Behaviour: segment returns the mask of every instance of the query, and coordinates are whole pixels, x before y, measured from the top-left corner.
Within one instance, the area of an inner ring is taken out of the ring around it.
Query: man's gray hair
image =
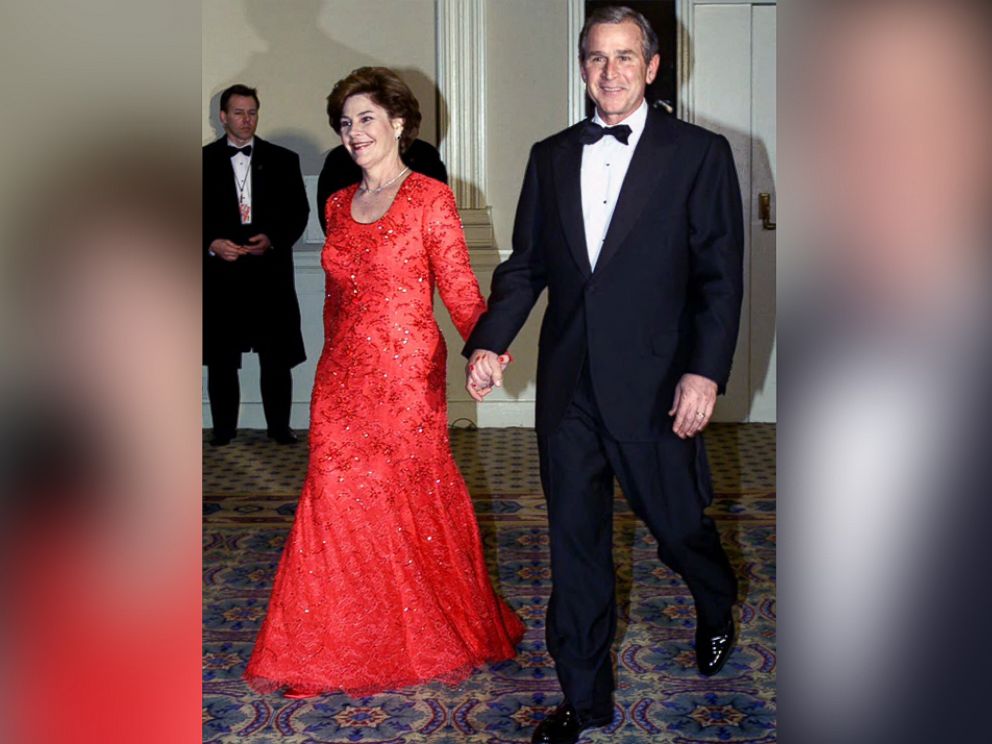
[[[642,50],[646,64],[650,62],[653,56],[659,53],[659,41],[657,35],[644,15],[626,6],[602,6],[596,8],[588,17],[581,31],[579,38],[579,59],[584,62],[587,55],[587,39],[592,26],[599,24],[618,24],[629,21],[638,26],[642,35]]]

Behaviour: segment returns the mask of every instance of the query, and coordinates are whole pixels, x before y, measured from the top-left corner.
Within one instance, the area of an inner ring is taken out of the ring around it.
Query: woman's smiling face
[[[367,94],[357,94],[350,97],[345,101],[340,122],[340,136],[346,149],[356,163],[364,170],[398,152],[398,138],[403,129],[403,119],[391,119],[386,109],[379,105]]]

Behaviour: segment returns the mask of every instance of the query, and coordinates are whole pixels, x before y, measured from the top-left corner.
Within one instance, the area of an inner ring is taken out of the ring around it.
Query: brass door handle
[[[771,193],[759,193],[759,218],[762,222],[764,229],[774,231],[777,227],[777,223],[771,221]]]

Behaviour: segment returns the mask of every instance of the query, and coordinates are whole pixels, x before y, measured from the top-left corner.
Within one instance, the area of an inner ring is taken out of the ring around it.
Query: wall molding
[[[481,209],[486,207],[487,174],[486,169],[486,87],[485,0],[437,0],[437,76],[440,96],[438,124],[441,155],[448,169],[450,183],[459,207],[467,209]]]
[[[450,424],[462,419],[468,419],[480,428],[499,427],[522,427],[533,428],[535,424],[535,401],[531,399],[500,401],[488,400],[480,405],[471,399],[463,400],[456,400],[448,397],[448,420]]]
[[[320,262],[322,249],[317,247],[311,247],[299,248],[294,249],[293,257],[295,272],[298,274],[311,274],[316,273],[323,274],[323,269]]]
[[[676,114],[679,119],[695,124],[693,71],[694,63],[693,40],[695,30],[694,23],[694,7],[697,3],[693,0],[677,0],[676,9],[677,31],[677,103]]]
[[[448,397],[448,418],[449,424],[466,419],[481,428],[496,427],[524,427],[533,428],[535,420],[535,403],[533,399],[524,399],[508,401],[487,401],[481,405],[472,400],[459,400]],[[241,404],[238,428],[262,430],[266,427],[263,408],[261,402],[252,400],[244,400]],[[307,429],[303,422],[308,421],[310,402],[305,400],[294,400],[291,409],[291,422],[294,429],[301,430]],[[210,430],[209,406],[205,397],[202,404],[202,413],[203,427]]]
[[[578,40],[585,21],[585,0],[568,0],[568,20],[567,24],[568,42],[567,47],[570,51],[568,65],[568,126],[574,124],[585,118],[586,100],[585,86],[582,80],[577,48]]]

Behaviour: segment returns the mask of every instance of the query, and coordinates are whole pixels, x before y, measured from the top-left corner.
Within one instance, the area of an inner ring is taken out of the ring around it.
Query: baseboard
[[[495,401],[478,404],[473,401],[451,401],[448,405],[449,424],[457,421],[460,425],[468,421],[481,428],[502,427],[534,427],[534,403],[531,399],[520,401]],[[261,402],[243,402],[240,407],[238,426],[245,429],[264,429],[266,425]],[[294,402],[291,411],[291,427],[302,430],[309,428],[309,402]],[[202,409],[203,428],[211,428],[212,422],[208,405],[204,401]]]

